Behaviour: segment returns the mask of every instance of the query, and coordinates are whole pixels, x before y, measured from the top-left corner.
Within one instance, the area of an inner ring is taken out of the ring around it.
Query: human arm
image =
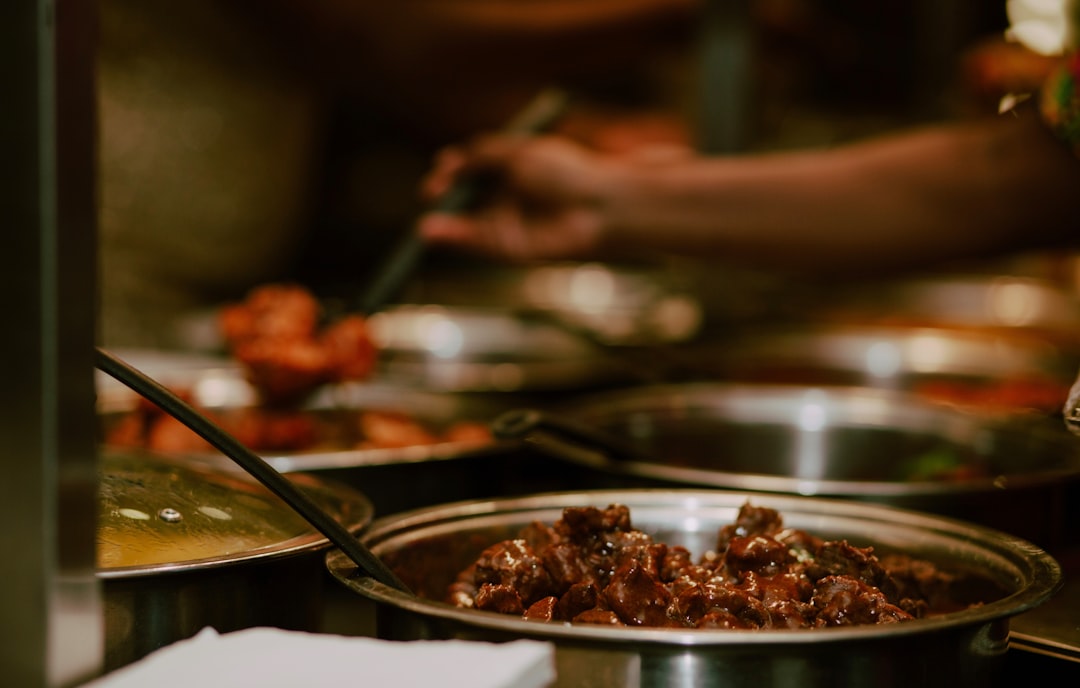
[[[467,216],[428,215],[420,229],[430,241],[450,243],[516,261],[663,252],[723,258],[753,265],[805,271],[869,271],[906,268],[951,259],[1043,245],[1071,239],[1076,230],[1075,205],[1080,187],[1080,163],[1044,128],[1033,111],[1012,113],[984,120],[936,126],[822,150],[711,158],[689,155],[653,159],[600,156],[564,142],[485,140],[463,159],[452,154],[427,184],[428,193],[436,193],[449,175],[474,168],[504,170],[508,184],[492,206]]]

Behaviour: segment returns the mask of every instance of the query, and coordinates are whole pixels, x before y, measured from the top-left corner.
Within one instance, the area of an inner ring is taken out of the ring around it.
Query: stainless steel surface
[[[929,326],[917,327],[878,325],[841,325],[817,324],[750,336],[714,353],[727,378],[744,379],[762,378],[777,382],[824,384],[833,382],[899,389],[910,389],[921,381],[933,379],[966,379],[974,381],[1055,381],[1064,386],[1071,380],[1080,361],[1076,353],[1044,339],[1012,337],[998,333],[976,332]]]
[[[411,387],[374,383],[345,383],[324,387],[304,403],[301,410],[317,415],[340,411],[375,411],[404,414],[435,431],[460,421],[486,422],[500,409],[500,405],[483,398],[426,391]],[[120,356],[173,390],[185,392],[199,407],[218,412],[236,411],[255,406],[258,402],[255,390],[244,378],[241,370],[230,360],[212,357],[163,355],[153,352],[118,352]],[[326,446],[326,442],[308,449],[291,452],[271,451],[261,456],[276,470],[287,473],[448,460],[503,450],[495,441],[487,442],[443,440],[427,444],[387,447]],[[107,378],[98,377],[98,409],[106,425],[132,410],[137,402],[137,394]],[[233,463],[216,452],[207,452],[197,458],[223,469],[234,469]]]
[[[1065,573],[1065,581],[1061,590],[1052,597],[1050,601],[1016,618],[1011,627],[1010,646],[1016,650],[1070,663],[1073,672],[1080,676],[1080,585],[1080,547],[1062,552],[1059,558]]]
[[[499,640],[526,637],[555,642],[559,686],[753,686],[994,685],[1006,653],[1009,619],[1043,603],[1061,586],[1061,568],[1049,555],[1027,542],[986,528],[929,515],[840,500],[696,490],[629,490],[562,493],[445,505],[376,521],[362,536],[363,541],[390,564],[402,563],[401,574],[420,579],[435,596],[483,549],[533,521],[554,522],[566,506],[626,504],[634,525],[662,541],[687,546],[697,557],[713,544],[717,529],[731,522],[745,501],[778,509],[786,524],[828,538],[845,538],[857,546],[873,545],[878,551],[901,550],[944,566],[979,570],[1007,590],[1005,597],[960,612],[900,624],[791,631],[693,631],[591,626],[534,622],[407,597],[367,578],[353,576],[354,566],[337,552],[327,554],[327,567],[339,582],[378,605],[378,635],[391,639],[448,638]]]
[[[874,287],[863,289],[849,298],[837,300],[830,310],[829,317],[838,321],[916,325],[942,325],[954,328],[976,328],[1004,333],[1033,333],[1056,336],[1073,345],[1077,343],[1076,333],[1080,320],[1080,300],[1074,292],[1046,279],[1007,275],[965,275],[961,274],[886,282]]]
[[[105,594],[106,666],[110,670],[128,664],[165,645],[190,636],[209,625],[221,632],[262,625],[315,632],[321,623],[321,595],[325,579],[322,558],[330,542],[277,497],[250,477],[217,471],[202,465],[140,453],[104,452],[100,470],[101,495],[98,519],[98,576]],[[364,496],[344,486],[303,474],[289,478],[329,515],[355,534],[372,520],[373,506]]]
[[[654,459],[647,461],[613,460],[596,451],[565,452],[561,446],[553,448],[553,455],[596,470],[601,487],[676,485],[846,498],[878,502],[968,519],[1010,532],[1051,548],[1076,535],[1065,526],[1070,494],[1080,480],[1080,447],[1057,420],[1035,417],[989,419],[900,393],[862,388],[710,383],[691,383],[640,387],[582,397],[560,408],[566,416],[627,440]]]
[[[477,498],[520,491],[515,444],[490,440],[443,440],[430,443],[374,447],[345,446],[328,443],[302,451],[257,451],[270,466],[283,473],[313,472],[356,488],[371,500],[378,515],[383,515],[455,499]],[[435,432],[460,422],[485,424],[505,408],[505,395],[479,395],[429,391],[401,385],[357,383],[323,387],[304,407],[305,411],[331,423],[338,416],[371,411],[403,414]],[[118,351],[117,355],[175,391],[185,391],[199,405],[213,412],[243,411],[257,402],[255,393],[235,364],[219,357],[140,350]],[[103,375],[98,380],[98,406],[103,424],[108,427],[122,418],[139,400],[131,390]],[[186,457],[223,471],[242,472],[231,460],[214,450],[184,453]]]
[[[409,286],[403,303],[387,306],[367,320],[379,353],[374,380],[383,384],[413,387],[432,391],[478,393],[541,393],[570,391],[640,380],[643,370],[638,360],[627,360],[627,351],[658,350],[661,346],[694,340],[704,328],[710,306],[703,301],[701,274],[679,267],[628,268],[597,263],[575,263],[520,269],[475,266],[420,275]],[[218,351],[222,345],[214,310],[193,316],[183,323],[189,350]],[[327,298],[324,303],[330,312],[345,312],[351,307],[347,298]]]
[[[0,235],[0,250],[4,263],[0,301],[5,322],[0,352],[4,363],[5,402],[0,427],[4,443],[4,479],[0,483],[0,545],[5,553],[0,572],[4,585],[0,597],[0,665],[5,686],[65,686],[83,682],[100,672],[103,644],[100,586],[93,576],[94,440],[92,357],[95,309],[96,226],[94,62],[98,3],[31,1],[0,6],[0,54],[4,100],[0,140],[5,168],[0,194],[5,226]]]
[[[450,308],[485,309],[509,314],[543,312],[567,323],[577,330],[589,330],[592,339],[611,345],[651,345],[689,340],[697,336],[704,324],[706,305],[703,301],[706,278],[699,273],[699,266],[683,264],[636,266],[591,262],[578,263],[557,263],[525,268],[485,266],[483,270],[437,272],[424,276],[408,295],[412,304],[433,304]]]
[[[384,310],[369,319],[371,331],[380,352],[376,375],[387,383],[454,392],[475,392],[580,389],[634,378],[633,370],[594,342],[545,318],[531,319],[509,310],[480,307],[450,307],[438,305],[404,305]]]
[[[1062,409],[1063,420],[1066,428],[1075,435],[1080,435],[1080,376],[1078,376],[1070,386],[1065,402]]]

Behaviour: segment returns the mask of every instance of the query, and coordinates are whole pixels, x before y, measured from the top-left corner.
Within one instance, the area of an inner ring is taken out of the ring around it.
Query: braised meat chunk
[[[949,593],[957,576],[939,570],[932,563],[894,554],[880,560],[869,547],[861,548],[844,541],[825,540],[803,531],[784,527],[781,515],[775,510],[744,504],[734,523],[719,529],[716,549],[695,560],[686,548],[659,542],[631,525],[629,509],[623,505],[567,508],[551,527],[534,522],[517,538],[489,546],[472,565],[459,573],[446,598],[452,604],[537,620],[640,627],[731,629],[792,629],[904,622],[928,614],[954,610],[959,604]]]

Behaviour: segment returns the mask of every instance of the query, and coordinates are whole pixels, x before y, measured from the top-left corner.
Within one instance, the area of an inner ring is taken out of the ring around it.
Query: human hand
[[[535,138],[505,135],[479,137],[467,146],[446,149],[437,156],[434,166],[422,184],[423,195],[429,199],[439,198],[460,177],[475,175],[493,183],[490,193],[476,209],[457,214],[430,212],[420,219],[418,229],[421,236],[430,243],[453,245],[513,262],[591,257],[599,251],[604,239],[607,202],[604,192],[604,179],[607,169],[606,158],[562,137],[552,136]]]

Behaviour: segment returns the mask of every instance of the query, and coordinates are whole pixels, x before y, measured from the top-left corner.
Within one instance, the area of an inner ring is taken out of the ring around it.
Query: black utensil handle
[[[413,226],[396,246],[365,292],[358,311],[363,315],[369,316],[379,311],[397,295],[421,262],[425,251],[425,242]],[[481,191],[481,185],[476,178],[466,178],[454,185],[439,200],[434,207],[442,212],[462,212],[473,206]]]
[[[369,316],[379,311],[398,294],[410,275],[414,273],[424,254],[425,243],[423,239],[413,228],[406,235],[393,250],[391,256],[377,274],[365,292],[359,305],[360,315]]]
[[[652,462],[652,458],[644,451],[620,438],[598,429],[559,415],[534,409],[518,409],[505,412],[492,422],[491,429],[495,437],[505,439],[533,440],[534,444],[557,448],[568,443],[582,446],[586,449],[603,455],[612,460],[621,461]]]
[[[540,133],[547,130],[555,124],[565,111],[568,101],[568,94],[560,89],[551,88],[543,91],[535,97],[509,122],[503,128],[504,133],[527,135]],[[488,187],[491,180],[481,176],[465,176],[460,178],[435,202],[434,209],[446,213],[462,212],[473,208]]]
[[[397,245],[382,269],[378,272],[365,292],[359,305],[361,315],[370,315],[378,311],[398,294],[410,275],[414,273],[424,254],[425,242],[413,226]],[[507,133],[529,134],[541,132],[552,126],[564,112],[568,99],[566,92],[554,88],[543,91],[526,106],[504,129]],[[463,212],[473,207],[488,186],[487,179],[473,176],[460,178],[434,204],[433,209],[446,213]]]
[[[357,540],[353,535],[284,476],[228,433],[169,390],[148,376],[99,347],[96,356],[96,367],[130,388],[181,422],[222,452],[279,497],[346,554],[361,570],[380,582],[404,592],[411,593],[407,586],[379,559]]]

